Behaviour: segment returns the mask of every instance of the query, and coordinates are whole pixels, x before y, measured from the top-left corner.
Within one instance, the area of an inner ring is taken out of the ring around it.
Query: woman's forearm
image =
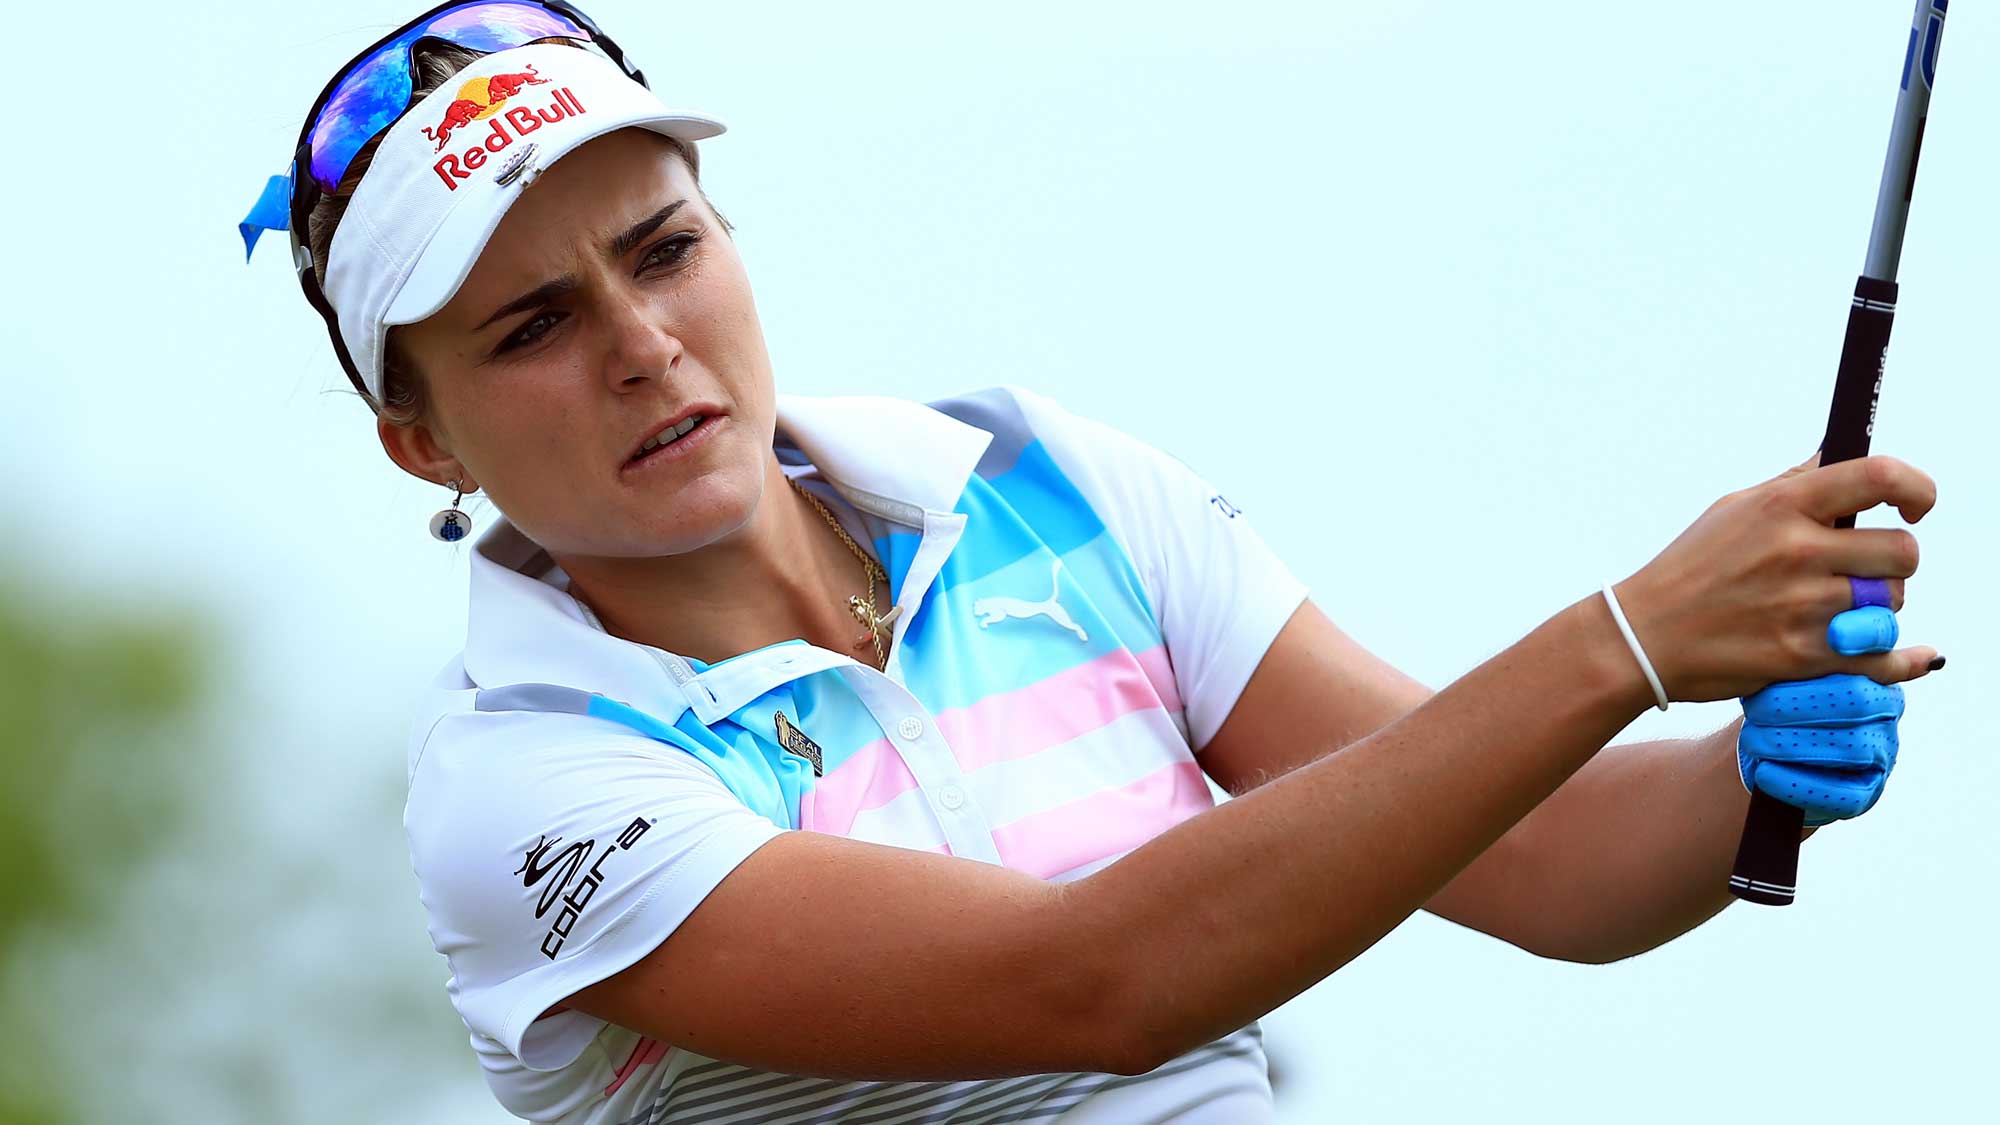
[[[1646,707],[1649,690],[1601,598],[1576,603],[1389,726],[1157,837],[1112,866],[1064,890],[1067,917],[1084,956],[1100,962],[1115,1005],[1147,1059],[1164,1060],[1249,1022],[1341,967],[1399,924],[1562,784]]]
[[[1750,800],[1739,775],[1736,748],[1741,716],[1727,726],[1701,738],[1652,741],[1607,747],[1521,823],[1517,831],[1523,847],[1519,882],[1527,946],[1544,956],[1587,963],[1607,963],[1653,949],[1698,926],[1737,900],[1726,890]]]

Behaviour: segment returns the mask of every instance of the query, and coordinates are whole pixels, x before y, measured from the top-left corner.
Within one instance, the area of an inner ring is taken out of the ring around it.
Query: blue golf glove
[[[1748,791],[1760,791],[1805,810],[1808,827],[1861,815],[1875,805],[1895,764],[1899,744],[1897,723],[1904,711],[1904,692],[1899,684],[1882,685],[1863,675],[1842,673],[1805,681],[1775,683],[1740,700],[1746,717],[1737,742],[1739,773]],[[1847,656],[1892,651],[1900,631],[1893,611],[1886,606],[1870,605],[1840,613],[1829,624],[1828,639],[1835,651]]]

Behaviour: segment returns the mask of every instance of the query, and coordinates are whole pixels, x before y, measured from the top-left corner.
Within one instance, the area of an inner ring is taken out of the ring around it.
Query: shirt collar
[[[922,403],[885,396],[806,396],[778,394],[776,404],[779,453],[785,461],[787,439],[852,504],[921,529],[923,512],[949,512],[956,506],[966,483],[994,435]]]
[[[515,683],[550,683],[598,692],[671,721],[684,706],[711,711],[719,696],[696,681],[727,681],[730,700],[756,687],[743,679],[748,669],[730,660],[697,677],[679,655],[610,635],[599,629],[586,608],[563,589],[568,583],[549,555],[502,517],[477,539],[471,562],[469,615],[464,667],[472,682],[483,688]],[[816,396],[777,394],[775,449],[782,463],[812,463],[832,486],[855,507],[926,532],[934,522],[956,530],[963,522],[950,514],[994,435],[918,402],[885,396]]]

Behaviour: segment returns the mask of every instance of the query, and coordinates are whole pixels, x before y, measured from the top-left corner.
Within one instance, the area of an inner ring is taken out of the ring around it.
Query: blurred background
[[[782,390],[935,398],[1004,381],[1031,385],[1179,455],[1242,506],[1345,630],[1414,677],[1442,687],[1572,601],[1637,570],[1716,498],[1805,459],[1820,436],[1850,290],[1863,253],[1912,6],[1907,0],[1539,8],[1474,3],[668,4],[590,0],[585,7],[639,58],[665,99],[713,111],[731,127],[702,151],[708,194],[738,227]],[[246,268],[235,228],[331,70],[423,3],[166,5],[107,2],[41,16],[5,60],[11,141],[0,190],[8,225],[0,427],[0,803],[0,1122],[173,1122],[498,1122],[426,936],[400,826],[409,708],[463,639],[467,547],[433,542],[424,524],[450,497],[389,464],[276,240]],[[1910,693],[1901,764],[1881,806],[1805,846],[1800,903],[1786,911],[1737,906],[1662,950],[1606,967],[1547,962],[1422,913],[1266,1022],[1285,1121],[1406,1120],[1966,1119],[1990,1103],[1996,862],[1985,815],[1996,786],[1993,661],[1995,335],[2000,21],[1991,5],[1961,4],[1945,36],[1875,444],[1939,480],[1902,631],[1951,659]],[[1648,713],[1625,738],[1698,736],[1737,713],[1733,702]]]

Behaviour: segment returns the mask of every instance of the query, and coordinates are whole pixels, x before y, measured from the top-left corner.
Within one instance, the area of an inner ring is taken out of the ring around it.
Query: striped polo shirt
[[[1140,1076],[1076,1072],[957,1082],[850,1082],[755,1070],[678,1049],[575,1011],[541,1013],[647,955],[749,854],[780,832],[814,831],[1003,865],[1054,881],[1083,878],[1213,803],[1195,754],[1214,733],[1306,590],[1231,503],[1176,457],[1011,384],[928,404],[892,398],[778,395],[774,452],[784,472],[819,497],[886,570],[896,614],[886,671],[796,639],[708,663],[606,633],[549,556],[502,519],[481,536],[472,555],[468,641],[427,692],[412,733],[405,826],[433,943],[451,968],[447,988],[496,1097],[528,1120],[648,1125],[669,1122],[1256,1122],[1271,1117],[1260,1031],[1254,1023]]]

